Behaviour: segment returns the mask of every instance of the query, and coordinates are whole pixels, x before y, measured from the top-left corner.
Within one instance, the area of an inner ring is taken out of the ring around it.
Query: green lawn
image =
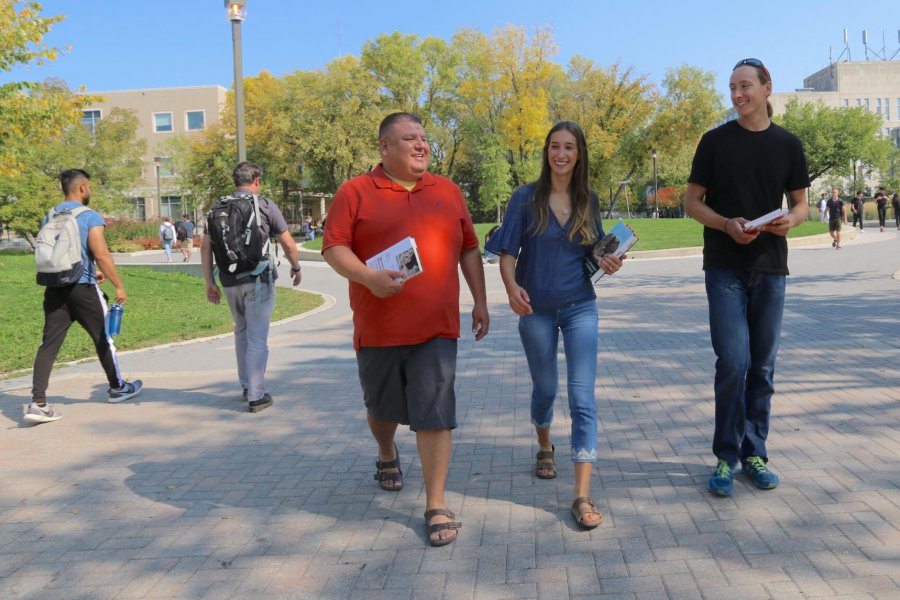
[[[231,315],[224,301],[217,307],[205,301],[205,285],[201,279],[180,273],[164,273],[145,268],[120,266],[119,270],[128,294],[121,335],[116,338],[117,348],[126,350],[229,332],[232,328]],[[28,254],[0,254],[0,271],[3,275],[3,284],[0,288],[0,340],[0,376],[31,367],[41,339],[43,320],[42,304],[43,288],[36,284],[33,255]],[[321,296],[278,287],[274,319],[281,319],[308,311],[322,304]],[[93,346],[84,330],[75,323],[70,330],[57,360],[62,362],[94,356]],[[107,283],[102,286],[109,297],[115,295],[112,286]]]
[[[702,235],[703,227],[696,220],[689,219],[624,219],[634,230],[639,240],[634,250],[653,250],[673,248],[695,247],[703,245]],[[808,221],[801,225],[791,230],[788,237],[797,237],[827,233],[827,225],[817,221]],[[482,246],[485,235],[496,223],[478,223],[475,228]],[[312,250],[321,250],[321,237],[316,240],[302,244],[304,248]],[[604,220],[604,229],[609,230],[615,224],[615,220]]]

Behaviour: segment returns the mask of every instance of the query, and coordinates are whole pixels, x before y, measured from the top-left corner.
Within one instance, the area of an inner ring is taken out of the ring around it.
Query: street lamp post
[[[161,194],[160,177],[160,158],[156,157],[154,161],[156,179],[157,195],[159,206],[160,214],[162,214],[163,206]]]
[[[654,147],[652,151],[653,164],[654,186],[655,218],[659,218],[658,188],[657,169],[657,153]]]
[[[225,0],[225,6],[228,12],[228,18],[232,24],[234,76],[236,123],[236,131],[239,163],[246,160],[246,152],[244,118],[244,105],[242,71],[241,24],[246,15],[246,0]]]

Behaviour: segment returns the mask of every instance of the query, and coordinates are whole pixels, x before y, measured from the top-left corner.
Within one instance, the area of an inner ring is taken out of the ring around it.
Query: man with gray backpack
[[[275,281],[278,272],[270,259],[270,237],[274,236],[282,246],[291,267],[292,285],[297,286],[301,281],[299,253],[285,220],[275,203],[259,194],[262,171],[258,165],[245,161],[236,166],[232,174],[235,192],[218,200],[208,214],[206,231],[201,242],[201,263],[206,284],[207,301],[219,304],[223,292],[233,317],[238,376],[249,412],[259,412],[273,405],[272,396],[266,391],[265,376],[268,354],[267,343],[269,324],[275,303]],[[214,277],[214,266],[223,287],[221,293]]]
[[[108,308],[107,297],[98,285],[107,279],[114,285],[116,303],[123,304],[127,296],[104,237],[105,222],[98,213],[88,208],[90,197],[90,176],[82,169],[71,169],[60,173],[60,181],[65,200],[49,211],[36,238],[35,257],[38,284],[45,286],[43,306],[44,318],[43,337],[34,362],[32,401],[25,409],[24,422],[35,424],[57,421],[62,416],[45,400],[51,369],[72,322],[78,322],[92,339],[109,384],[108,402],[117,403],[136,396],[142,389],[142,381],[127,382],[121,377],[114,344],[106,329]]]

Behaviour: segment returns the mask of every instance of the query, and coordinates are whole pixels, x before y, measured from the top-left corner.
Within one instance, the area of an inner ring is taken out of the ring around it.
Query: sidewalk
[[[401,427],[398,441],[407,486],[399,493],[380,492],[373,480],[375,449],[367,431],[352,349],[346,285],[322,263],[304,263],[304,288],[324,291],[336,299],[332,309],[272,328],[269,380],[276,407],[258,414],[245,413],[236,379],[231,338],[132,352],[121,359],[127,376],[144,379],[146,389],[137,399],[116,406],[105,403],[104,379],[96,361],[55,370],[49,391],[64,419],[32,428],[21,426],[21,405],[28,400],[27,378],[8,382],[0,399],[0,598],[164,598],[481,599],[632,598],[900,598],[900,321],[900,283],[890,277],[900,266],[900,238],[867,230],[865,243],[793,249],[770,444],[772,466],[783,476],[780,489],[763,493],[738,476],[733,498],[713,498],[704,489],[711,467],[713,365],[699,257],[628,261],[620,274],[602,280],[598,396],[601,447],[592,489],[604,522],[590,533],[576,529],[569,514],[572,481],[564,385],[554,427],[560,473],[555,481],[536,481],[531,474],[535,446],[528,415],[529,376],[496,267],[487,268],[492,332],[479,344],[466,335],[459,344],[458,417],[447,502],[464,524],[457,542],[444,548],[426,548],[423,523],[424,495],[413,435]],[[463,302],[463,331],[472,305]]]

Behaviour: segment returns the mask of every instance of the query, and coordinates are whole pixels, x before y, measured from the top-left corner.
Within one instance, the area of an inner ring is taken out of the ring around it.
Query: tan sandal
[[[551,451],[539,451],[536,455],[536,461],[534,469],[534,475],[539,478],[544,479],[553,479],[557,477],[556,465],[554,460],[555,454],[555,446],[551,446]],[[549,474],[541,474],[541,472],[549,472]]]
[[[600,525],[602,521],[602,516],[595,505],[589,497],[579,497],[574,500],[571,510],[576,521],[583,529],[593,529]],[[594,514],[601,518],[595,523],[585,523],[584,517],[590,514]]]
[[[458,536],[458,530],[462,527],[462,523],[454,521],[432,524],[430,522],[432,518],[439,515],[447,517],[451,519],[455,519],[455,514],[444,508],[427,510],[424,515],[427,533],[426,532],[428,544],[435,547],[451,544]],[[453,534],[445,538],[432,539],[431,535],[445,530],[452,530]]]
[[[400,462],[399,451],[395,443],[394,445],[395,457],[392,461],[384,461],[376,460],[376,471],[374,478],[382,489],[386,491],[400,491],[403,487],[402,471],[400,468]],[[397,473],[388,473],[384,471],[387,469],[392,469],[397,468]],[[388,481],[393,482],[389,488],[384,483]]]

